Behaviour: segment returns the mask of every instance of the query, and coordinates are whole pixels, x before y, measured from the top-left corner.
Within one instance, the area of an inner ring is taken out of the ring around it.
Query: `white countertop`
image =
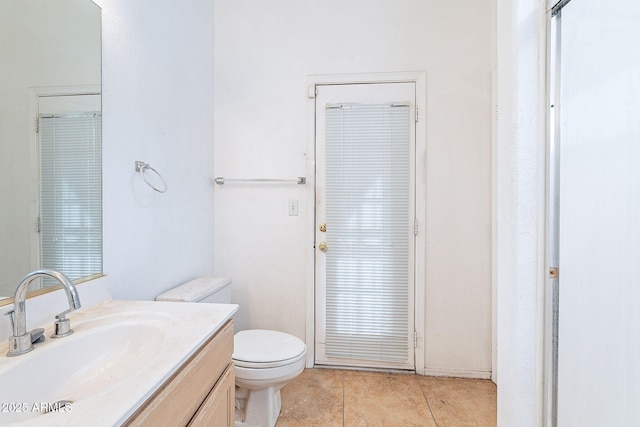
[[[219,304],[110,300],[69,314],[74,334],[58,339],[49,338],[52,332],[51,325],[45,331],[46,340],[29,353],[15,357],[6,357],[8,343],[0,344],[0,424],[32,426],[109,426],[120,425],[132,414],[192,355],[231,318],[239,306],[232,304]],[[63,399],[72,401],[64,411],[40,413],[38,405],[56,402]],[[141,345],[136,347],[136,339],[120,340],[129,331],[139,334]],[[60,380],[56,379],[57,368],[72,370]],[[16,376],[16,372],[24,373],[26,383]],[[86,360],[82,358],[85,352],[80,346],[88,346]],[[109,339],[126,344],[116,346],[111,344]],[[107,351],[94,351],[104,345]],[[28,413],[15,413],[26,408]],[[110,358],[117,360],[117,364],[112,364]],[[74,353],[65,355],[68,349]],[[65,362],[74,364],[70,368]]]

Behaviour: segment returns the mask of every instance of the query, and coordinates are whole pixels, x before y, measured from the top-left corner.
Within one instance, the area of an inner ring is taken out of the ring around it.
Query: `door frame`
[[[414,320],[417,337],[415,350],[415,366],[417,374],[424,375],[425,365],[425,327],[426,285],[426,132],[427,107],[426,88],[427,75],[425,71],[408,72],[351,74],[323,75],[308,75],[306,79],[307,98],[306,111],[305,148],[307,184],[305,194],[305,203],[308,214],[306,220],[305,253],[306,337],[307,353],[306,368],[312,368],[315,363],[315,253],[314,243],[315,235],[315,206],[316,198],[315,189],[316,185],[315,178],[316,167],[315,150],[315,90],[317,85],[335,85],[381,83],[414,83],[416,90],[417,121],[416,126],[416,197],[415,201],[418,230],[415,243],[415,281]]]

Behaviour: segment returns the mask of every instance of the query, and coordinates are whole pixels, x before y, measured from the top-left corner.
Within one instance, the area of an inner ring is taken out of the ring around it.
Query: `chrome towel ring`
[[[139,173],[142,177],[145,183],[149,186],[154,190],[160,193],[165,193],[167,190],[167,184],[164,178],[160,174],[160,173],[148,164],[144,162],[140,161],[135,161],[135,171]],[[148,169],[154,172],[163,184],[163,189],[156,187],[149,179],[145,173]]]

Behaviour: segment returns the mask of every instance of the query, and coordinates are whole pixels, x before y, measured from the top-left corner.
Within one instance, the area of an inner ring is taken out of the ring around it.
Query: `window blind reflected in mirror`
[[[102,272],[102,209],[101,156],[102,151],[101,128],[101,113],[89,113],[40,116],[41,205],[40,211],[41,267],[61,271],[73,281]]]

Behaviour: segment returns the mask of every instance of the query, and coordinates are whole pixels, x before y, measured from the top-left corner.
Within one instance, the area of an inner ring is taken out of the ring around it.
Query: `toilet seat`
[[[236,367],[244,368],[257,369],[262,369],[275,368],[289,365],[294,364],[299,361],[305,357],[305,353],[304,352],[299,355],[293,358],[280,361],[264,362],[249,362],[233,359],[233,362]]]
[[[260,369],[273,368],[293,364],[304,358],[306,351],[306,344],[293,335],[277,331],[253,329],[237,332],[234,338],[234,351],[232,357],[234,364],[238,367]]]

